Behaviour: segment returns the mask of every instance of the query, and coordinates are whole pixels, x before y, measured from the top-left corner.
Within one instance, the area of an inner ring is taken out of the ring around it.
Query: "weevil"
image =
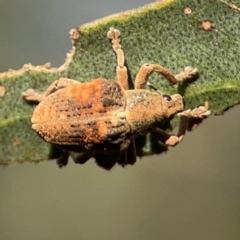
[[[55,81],[48,87],[46,91],[40,94],[31,89],[26,90],[22,94],[26,100],[39,102],[34,111],[31,120],[33,129],[46,141],[64,150],[64,154],[57,161],[60,167],[67,164],[69,153],[73,156],[76,163],[83,163],[98,153],[109,153],[116,152],[124,156],[124,163],[133,164],[136,160],[136,152],[134,140],[134,136],[143,133],[150,132],[160,141],[171,146],[175,145],[182,140],[184,134],[173,135],[169,134],[161,129],[165,121],[172,117],[175,114],[181,112],[181,115],[188,117],[203,118],[211,113],[206,106],[197,108],[193,110],[184,111],[184,104],[183,97],[177,93],[171,96],[157,91],[152,91],[145,89],[148,82],[148,78],[153,72],[157,72],[163,76],[173,85],[192,78],[197,74],[197,70],[188,66],[182,73],[174,75],[167,69],[157,64],[146,63],[141,66],[135,78],[134,89],[128,89],[128,74],[123,51],[120,41],[120,31],[111,27],[107,34],[117,58],[117,65],[116,69],[117,81],[98,78],[88,82],[81,83],[73,79],[61,78]],[[79,153],[77,156],[73,153]]]

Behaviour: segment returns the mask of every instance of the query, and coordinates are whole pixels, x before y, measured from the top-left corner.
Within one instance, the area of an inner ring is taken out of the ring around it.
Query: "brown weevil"
[[[40,94],[31,89],[26,90],[22,94],[26,100],[40,102],[36,107],[31,118],[32,128],[46,141],[64,150],[64,154],[57,160],[60,167],[67,164],[68,154],[80,153],[73,159],[78,163],[83,163],[98,153],[104,153],[119,152],[119,156],[124,154],[124,162],[132,164],[136,161],[136,153],[134,140],[134,136],[143,133],[150,132],[160,141],[168,145],[172,146],[181,141],[183,134],[173,135],[167,133],[161,129],[162,124],[168,119],[178,112],[187,117],[203,118],[211,113],[206,106],[197,108],[191,111],[184,111],[183,97],[179,94],[175,94],[171,96],[163,94],[157,91],[152,91],[145,89],[149,76],[154,72],[161,73],[172,85],[184,80],[188,80],[197,74],[197,70],[190,67],[185,68],[185,70],[177,75],[173,75],[170,71],[157,64],[143,64],[136,76],[134,89],[128,90],[128,78],[127,69],[124,65],[124,54],[120,41],[120,31],[111,27],[106,36],[111,40],[111,43],[117,57],[117,65],[116,69],[117,81],[109,80],[98,78],[89,82],[81,83],[75,80],[65,78],[61,78],[53,82],[46,91]]]

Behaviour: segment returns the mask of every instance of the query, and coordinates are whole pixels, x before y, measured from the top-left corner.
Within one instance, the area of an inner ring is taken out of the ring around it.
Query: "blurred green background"
[[[210,240],[240,239],[240,173],[240,134],[239,105],[221,116],[217,117],[213,116],[208,119],[193,132],[187,134],[183,142],[165,154],[143,158],[134,165],[123,168],[116,166],[109,172],[97,166],[92,160],[83,165],[76,165],[71,162],[65,169],[58,169],[54,161],[44,162],[37,165],[29,163],[4,167],[0,165],[0,240],[64,239],[105,239],[131,239],[135,240],[176,239]],[[113,13],[133,8],[151,2],[146,0],[130,0],[125,3],[115,0],[83,0],[79,1],[73,0],[66,1],[60,0],[39,1],[15,0],[0,0],[0,71],[5,71],[10,68],[17,69],[26,63],[30,62],[35,65],[51,62],[53,67],[57,67],[63,63],[66,54],[72,46],[67,34],[70,29],[82,24]]]

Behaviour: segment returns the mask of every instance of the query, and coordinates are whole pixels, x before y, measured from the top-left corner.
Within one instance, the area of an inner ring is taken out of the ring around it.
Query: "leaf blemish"
[[[202,22],[201,27],[203,30],[207,31],[211,31],[213,29],[213,25],[212,22],[208,21],[210,20],[206,20]]]

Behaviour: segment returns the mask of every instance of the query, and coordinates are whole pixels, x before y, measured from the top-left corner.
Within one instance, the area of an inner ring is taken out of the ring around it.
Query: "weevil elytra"
[[[81,83],[75,80],[63,78],[55,81],[48,87],[46,91],[40,94],[31,89],[26,90],[22,94],[26,100],[40,102],[36,107],[31,118],[32,128],[46,141],[64,150],[64,154],[57,160],[60,167],[67,164],[69,153],[80,153],[73,159],[78,163],[82,163],[86,161],[97,153],[104,153],[119,152],[119,156],[124,154],[124,162],[132,164],[136,161],[136,154],[134,140],[134,136],[146,132],[150,132],[160,141],[172,146],[176,144],[182,140],[183,134],[171,135],[160,129],[163,123],[175,114],[179,112],[186,117],[192,117],[201,118],[210,114],[206,106],[197,108],[191,111],[184,111],[183,97],[179,94],[175,94],[171,96],[163,94],[157,91],[152,91],[145,89],[148,81],[148,77],[154,72],[161,73],[172,85],[184,80],[188,80],[197,74],[197,70],[190,67],[185,68],[185,70],[177,75],[173,75],[170,71],[157,64],[143,64],[136,76],[134,90],[128,90],[128,78],[127,69],[125,65],[124,53],[120,41],[120,31],[111,27],[106,36],[111,40],[111,43],[117,57],[117,65],[116,69],[117,81],[100,78],[95,79],[90,82]]]

